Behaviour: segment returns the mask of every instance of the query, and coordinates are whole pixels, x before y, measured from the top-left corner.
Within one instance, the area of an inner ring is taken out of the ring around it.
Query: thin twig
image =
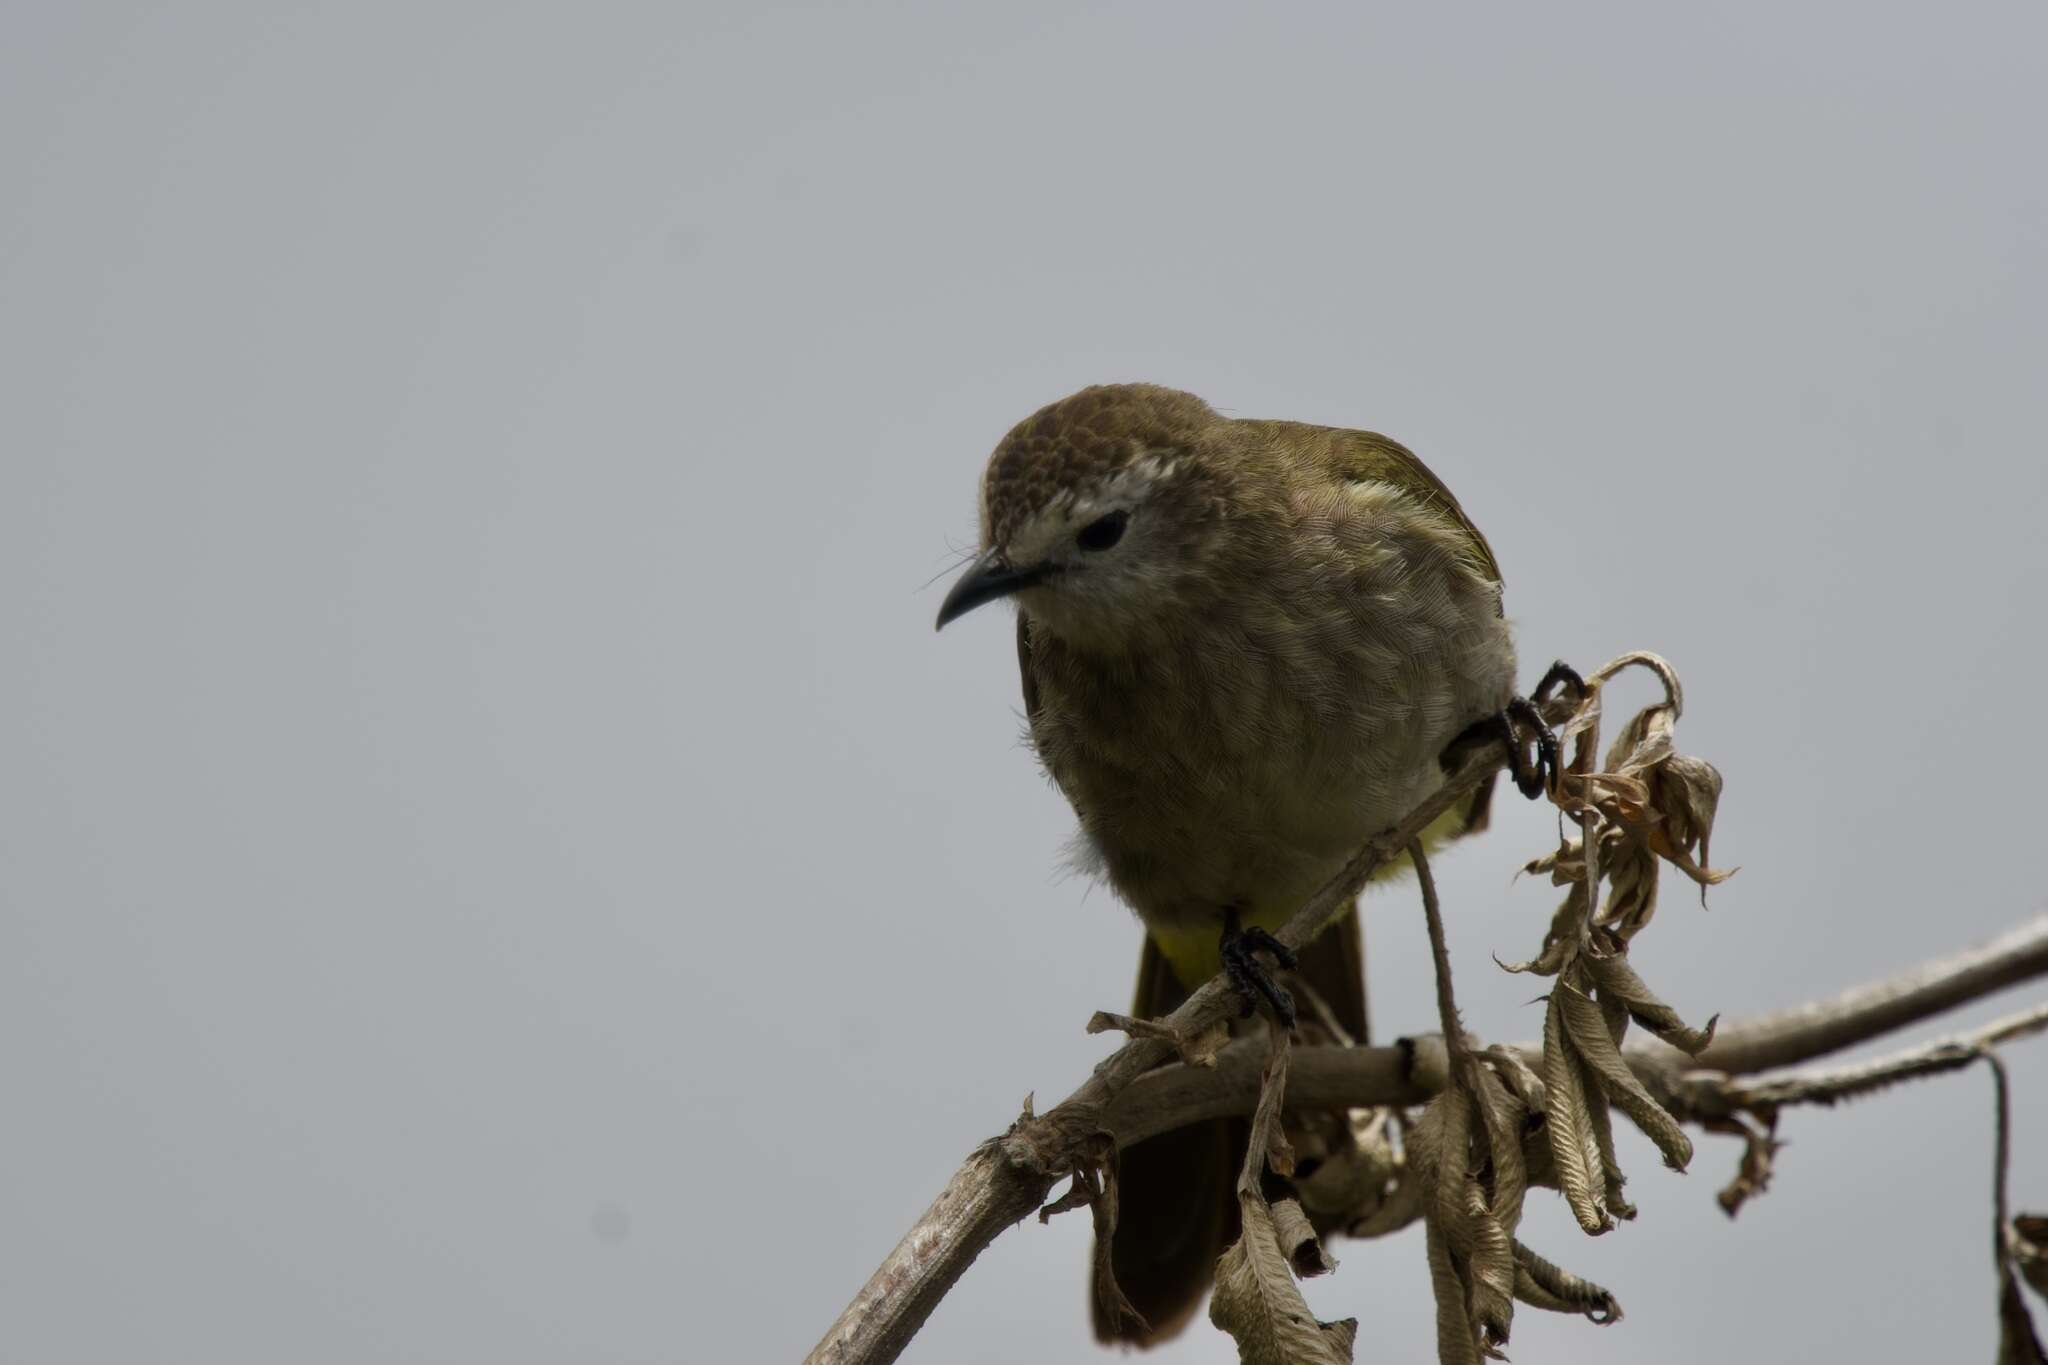
[[[2011,1247],[2009,1236],[2008,1175],[2010,1160],[2010,1113],[2009,1078],[2003,1063],[1996,1053],[1986,1050],[1981,1055],[1993,1073],[1995,1094],[1995,1140],[1993,1186],[1994,1215],[1993,1234],[1994,1263],[2001,1275],[2010,1275]]]
[[[1443,1037],[1450,1053],[1453,1075],[1461,1070],[1469,1054],[1455,1000],[1446,938],[1435,885],[1420,839],[1408,844],[1408,853],[1417,873],[1435,971],[1437,1000]]]

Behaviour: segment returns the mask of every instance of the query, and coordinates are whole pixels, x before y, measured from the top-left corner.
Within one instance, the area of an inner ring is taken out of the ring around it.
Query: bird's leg
[[[1283,1028],[1291,1029],[1295,1022],[1294,1004],[1290,993],[1275,981],[1272,972],[1254,956],[1259,950],[1270,954],[1279,969],[1288,970],[1298,966],[1297,955],[1262,927],[1241,927],[1238,909],[1233,906],[1225,909],[1225,927],[1218,944],[1225,973],[1242,999],[1241,1017],[1249,1017],[1261,999],[1269,1005]]]

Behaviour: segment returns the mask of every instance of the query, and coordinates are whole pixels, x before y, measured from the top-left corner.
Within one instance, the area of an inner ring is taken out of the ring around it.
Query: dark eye
[[[1077,532],[1077,543],[1084,551],[1097,552],[1109,549],[1119,541],[1125,531],[1129,518],[1128,511],[1117,510],[1100,517]]]

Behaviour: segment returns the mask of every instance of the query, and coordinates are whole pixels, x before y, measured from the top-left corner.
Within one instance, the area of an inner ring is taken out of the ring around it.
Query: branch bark
[[[1888,978],[1851,989],[1833,998],[1722,1025],[1711,1047],[1686,1066],[1743,1074],[1792,1065],[1851,1047],[2048,972],[2048,915],[2041,915],[1984,944],[1957,952]]]
[[[1060,1134],[1114,1133],[1105,1113],[1110,1101],[1139,1077],[1174,1056],[1174,1044],[1156,1037],[1134,1038],[1105,1060],[1082,1086],[1043,1118],[1026,1114],[1005,1134],[976,1150],[806,1358],[806,1365],[885,1365],[897,1356],[949,1288],[996,1235],[1045,1201],[1053,1185],[1083,1162],[1079,1141],[1059,1141]],[[1434,794],[1394,828],[1375,837],[1275,935],[1285,945],[1299,949],[1351,904],[1373,872],[1506,763],[1506,745],[1497,742],[1474,748]],[[1164,1023],[1176,1037],[1192,1039],[1236,1014],[1236,997],[1220,975],[1199,988]]]
[[[1728,1079],[1810,1062],[2033,979],[2048,976],[2048,913],[1983,945],[1862,985],[1831,1000],[1724,1023],[1723,1031],[1748,1041],[1724,1054],[1718,1043],[1696,1059],[1653,1039],[1632,1044],[1624,1054],[1632,1069],[1680,1118],[1694,1121],[1722,1116],[1753,1098],[1770,1099],[1773,1090],[1727,1085]],[[1201,1119],[1250,1113],[1258,1094],[1262,1049],[1256,1039],[1244,1039],[1220,1050],[1214,1069],[1172,1065],[1147,1073],[1121,1092],[1101,1116],[1120,1148]],[[1449,1071],[1442,1040],[1433,1035],[1382,1048],[1303,1047],[1295,1049],[1289,1079],[1289,1104],[1302,1109],[1416,1104],[1429,1099]],[[2040,1011],[2030,1010],[1940,1046],[1986,1046],[2032,1028]],[[1540,1042],[1511,1044],[1532,1066],[1541,1062]],[[1911,991],[1915,1007],[1902,1011],[1898,1001]],[[1883,1059],[1868,1066],[1880,1070],[1896,1059]]]
[[[1131,1040],[1097,1067],[1093,1077],[1042,1117],[1027,1112],[1006,1133],[977,1148],[805,1360],[807,1365],[881,1365],[893,1361],[976,1256],[1002,1231],[1044,1204],[1056,1182],[1084,1168],[1106,1134],[1120,1147],[1203,1118],[1252,1112],[1258,1098],[1263,1043],[1250,1038],[1221,1049],[1213,1068],[1169,1065],[1174,1043],[1151,1035]],[[2048,914],[1984,945],[1927,963],[1824,1001],[1724,1024],[1715,1044],[1697,1059],[1659,1043],[1636,1044],[1626,1052],[1630,1066],[1683,1117],[1705,1117],[1684,1102],[1680,1076],[1704,1070],[1739,1076],[1817,1059],[2048,973]],[[1426,1054],[1443,1043],[1432,1037],[1394,1048],[1301,1048],[1294,1053],[1289,1102],[1303,1108],[1417,1103],[1424,1100],[1449,1069],[1440,1057]],[[1276,935],[1298,949],[1349,905],[1372,872],[1502,765],[1506,750],[1498,744],[1473,752],[1435,795],[1395,828],[1375,838]],[[1175,1037],[1191,1040],[1235,1013],[1236,1000],[1222,980],[1211,980],[1163,1022]],[[1523,1044],[1524,1055],[1540,1057],[1540,1044]]]

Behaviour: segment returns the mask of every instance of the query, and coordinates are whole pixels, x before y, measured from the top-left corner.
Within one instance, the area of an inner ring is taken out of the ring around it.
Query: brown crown
[[[983,531],[985,545],[1002,545],[1016,528],[1061,493],[1095,484],[1146,453],[1191,450],[1219,418],[1207,404],[1192,394],[1147,384],[1093,385],[1043,408],[1014,427],[992,453],[983,482]]]

